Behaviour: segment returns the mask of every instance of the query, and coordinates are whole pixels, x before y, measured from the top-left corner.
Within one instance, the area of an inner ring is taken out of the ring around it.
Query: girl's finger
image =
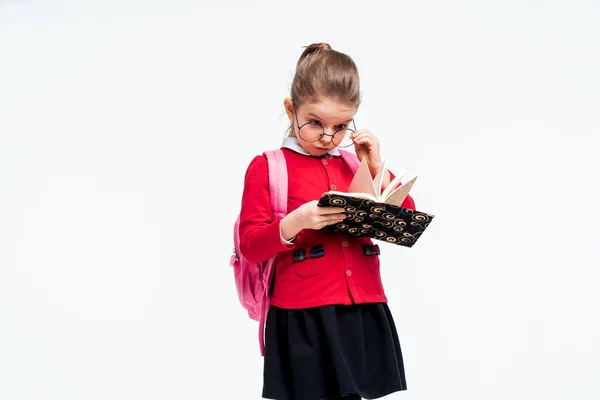
[[[344,220],[346,218],[345,214],[337,214],[339,215],[331,216],[321,216],[321,218],[319,221],[319,223],[327,225],[340,222]]]
[[[339,215],[339,213],[341,213],[345,211],[345,209],[344,208],[336,207],[319,207],[318,210],[319,215]]]
[[[360,129],[351,134],[351,136],[355,136],[363,134],[371,134],[371,132],[366,129]]]
[[[326,225],[330,225],[339,223],[343,221],[345,219],[341,218],[333,218],[335,219],[331,219],[324,221],[325,226]]]
[[[375,139],[377,138],[370,132],[368,131],[364,131],[362,132],[355,132],[355,133],[350,135],[350,138],[354,140],[355,139],[363,137],[369,137]]]
[[[319,221],[321,222],[328,223],[337,222],[341,221],[346,218],[345,215],[346,214],[335,214],[337,215],[319,216]]]
[[[354,141],[359,140],[366,138],[368,138],[374,141],[375,142],[377,142],[377,139],[369,132],[364,132],[353,136],[352,138]]]
[[[368,136],[359,136],[354,139],[354,142],[361,141],[367,141],[375,143],[375,141],[372,137]]]
[[[362,135],[358,135],[353,138],[352,137],[352,141],[356,142],[357,141],[366,139],[373,140],[374,140],[373,137],[366,134],[360,134]]]
[[[377,145],[377,144],[373,139],[366,137],[364,138],[359,138],[354,140],[354,143],[357,144],[362,145],[366,145],[369,147],[376,147]]]

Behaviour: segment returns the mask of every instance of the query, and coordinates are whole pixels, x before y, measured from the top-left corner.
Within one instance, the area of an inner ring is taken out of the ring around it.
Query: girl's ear
[[[284,107],[287,115],[290,121],[294,121],[295,120],[294,107],[291,98],[285,98],[284,101]]]

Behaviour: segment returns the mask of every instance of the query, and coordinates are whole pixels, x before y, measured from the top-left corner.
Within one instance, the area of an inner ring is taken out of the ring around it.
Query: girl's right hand
[[[299,228],[304,229],[313,229],[318,230],[328,225],[339,223],[345,219],[344,208],[338,207],[317,207],[318,201],[316,200],[304,204],[297,208],[294,212],[299,223]]]
[[[304,229],[313,229],[317,230],[329,225],[341,222],[345,219],[344,208],[338,207],[321,207],[317,206],[319,201],[315,200],[302,205],[284,217],[281,221],[280,227],[282,238],[286,240],[290,240],[295,237],[298,233]]]

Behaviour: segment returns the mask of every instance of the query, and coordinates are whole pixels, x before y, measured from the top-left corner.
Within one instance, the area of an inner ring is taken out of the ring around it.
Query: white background
[[[354,58],[360,70],[363,100],[355,122],[381,138],[383,153],[395,170],[408,167],[420,177],[411,192],[419,210],[435,214],[437,218],[413,249],[383,245],[383,280],[399,330],[409,390],[388,397],[399,399],[599,399],[600,323],[598,317],[598,163],[600,88],[600,4],[596,1],[540,1],[262,2],[133,1],[0,1],[0,362],[0,398],[4,400],[189,399],[260,399],[263,363],[258,350],[256,322],[249,320],[238,302],[229,261],[245,168],[255,154],[279,146],[288,123],[282,109],[302,47],[321,40]]]

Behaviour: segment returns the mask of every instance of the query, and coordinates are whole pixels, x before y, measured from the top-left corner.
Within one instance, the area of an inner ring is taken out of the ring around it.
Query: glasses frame
[[[337,130],[333,134],[329,134],[325,132],[325,128],[320,123],[318,124],[321,128],[323,132],[319,136],[315,141],[309,141],[301,137],[300,130],[305,126],[312,123],[309,121],[300,126],[298,119],[298,114],[295,107],[295,104],[293,104],[294,112],[298,129],[298,135],[300,139],[305,141],[309,143],[314,143],[320,140],[325,136],[331,136],[332,143],[337,147],[346,148],[350,147],[354,144],[353,142],[347,146],[343,146],[335,145],[334,138],[337,133],[341,131],[350,131],[354,133],[357,131],[354,119],[353,117],[352,122],[354,129],[348,127]]]

